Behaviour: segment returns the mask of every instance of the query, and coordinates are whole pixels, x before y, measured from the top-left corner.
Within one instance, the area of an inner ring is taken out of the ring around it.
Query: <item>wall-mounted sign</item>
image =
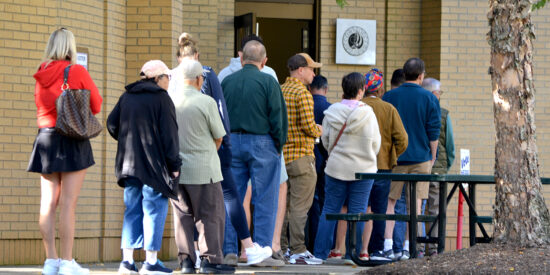
[[[336,26],[337,31],[336,36],[336,64],[348,64],[371,65],[375,65],[376,61],[376,20],[338,19],[337,19]]]
[[[77,47],[77,59],[76,63],[85,67],[87,71],[88,69],[88,49],[86,48]]]

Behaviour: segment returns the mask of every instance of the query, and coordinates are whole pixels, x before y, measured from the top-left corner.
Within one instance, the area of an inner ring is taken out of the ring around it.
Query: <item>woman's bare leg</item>
[[[57,251],[55,247],[55,237],[56,217],[55,219],[56,209],[59,201],[60,189],[60,173],[54,173],[50,174],[41,174],[41,200],[40,209],[39,226],[43,241],[46,253],[46,258],[51,259],[58,259]]]
[[[73,172],[61,172],[61,189],[59,198],[60,216],[60,224],[59,229],[61,252],[61,258],[64,260],[73,260],[72,253],[74,239],[75,219],[75,211],[79,194],[83,183],[86,172],[86,168],[82,170]]]
[[[272,243],[272,247],[273,251],[277,252],[277,251],[281,250],[281,245],[280,243],[283,224],[286,211],[286,207],[287,201],[286,203],[287,189],[287,184],[288,183],[284,182],[280,184],[279,190],[278,203],[278,207],[276,216],[276,220],[273,237]]]

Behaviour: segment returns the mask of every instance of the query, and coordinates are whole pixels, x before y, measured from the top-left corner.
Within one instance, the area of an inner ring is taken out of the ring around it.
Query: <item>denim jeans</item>
[[[393,232],[393,249],[394,253],[398,253],[403,251],[403,245],[405,238],[407,223],[403,221],[396,221],[395,226]],[[395,210],[395,214],[407,214],[407,210],[405,194],[405,189],[407,185],[404,185],[403,188],[400,199],[396,203],[394,210]]]
[[[223,143],[218,151],[219,158],[220,158],[222,174],[224,179],[221,183],[223,193],[225,208],[225,224],[223,248],[224,255],[231,253],[237,254],[238,250],[238,241],[250,237],[250,233],[244,210],[242,201],[240,198],[234,179],[231,168],[232,155],[230,143]]]
[[[268,135],[256,135],[250,134],[232,133],[231,136],[233,158],[231,166],[237,188],[241,201],[244,199],[249,179],[251,180],[252,188],[252,201],[254,204],[253,222],[254,226],[254,233],[253,240],[262,246],[271,246],[276,218],[281,171],[281,160],[272,138]]]
[[[378,214],[385,214],[387,210],[389,191],[390,193],[391,180],[387,179],[380,179],[378,180],[374,180],[373,186],[370,194],[369,203],[372,212]],[[383,250],[384,246],[384,236],[386,221],[379,221],[375,220],[373,223],[373,227],[368,249],[369,252],[379,251]],[[378,170],[377,174],[378,173],[391,173],[391,170]]]
[[[147,185],[143,184],[137,179],[132,178],[125,181],[124,196],[125,210],[122,231],[121,244],[121,248],[131,248],[138,249],[143,247],[145,250],[156,251],[160,251],[168,205],[168,198],[157,192]]]
[[[373,184],[373,179],[364,180],[346,181],[339,180],[326,175],[325,184],[325,200],[318,227],[318,231],[316,237],[314,249],[314,255],[319,258],[326,259],[333,245],[334,239],[334,233],[337,221],[333,220],[326,220],[326,213],[339,213],[347,198],[348,200],[348,213],[365,213],[368,204],[368,200]],[[362,233],[365,222],[357,223],[357,233],[356,238],[358,245],[356,250],[359,255]]]

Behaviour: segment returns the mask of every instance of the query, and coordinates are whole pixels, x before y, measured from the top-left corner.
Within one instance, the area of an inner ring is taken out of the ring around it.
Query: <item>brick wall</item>
[[[453,125],[457,158],[450,173],[459,173],[459,148],[471,149],[471,174],[493,175],[494,166],[494,145],[495,133],[493,119],[493,108],[490,77],[487,72],[490,64],[490,48],[486,40],[486,34],[489,30],[486,14],[488,10],[488,3],[484,1],[458,1],[442,0],[441,5],[441,21],[440,76],[444,93],[441,100],[441,106],[449,109]],[[534,77],[537,90],[535,106],[540,168],[541,176],[548,177],[550,173],[549,160],[550,144],[548,140],[550,121],[550,117],[546,114],[549,106],[550,80],[547,76],[550,71],[550,52],[547,48],[550,44],[550,32],[549,21],[550,9],[546,8],[532,13],[532,17],[538,36],[534,43]],[[492,215],[492,206],[494,202],[494,186],[481,186],[477,192],[477,207],[481,215]],[[456,221],[457,203],[455,197],[448,206],[448,236],[456,236]],[[549,187],[544,187],[545,197],[550,198]],[[454,248],[454,240],[450,240],[451,244],[448,248]],[[492,235],[492,227],[488,226],[488,233]],[[466,226],[463,235],[468,236]],[[468,224],[466,214],[464,226]]]
[[[137,80],[140,67],[148,60],[161,59],[170,67],[176,66],[176,39],[183,30],[189,31],[200,39],[201,59],[206,64],[218,68],[225,66],[231,56],[233,41],[233,0],[210,1],[207,6],[201,2],[173,1],[118,0],[102,1],[50,1],[46,0],[15,3],[0,3],[0,73],[0,221],[0,264],[40,264],[45,256],[38,226],[40,192],[39,175],[25,172],[36,133],[36,110],[33,94],[35,82],[32,76],[40,62],[48,38],[51,32],[64,25],[75,34],[77,47],[86,49],[89,54],[89,71],[104,100],[101,113],[97,117],[104,122],[128,83]],[[122,189],[117,186],[114,174],[114,161],[117,145],[105,130],[100,136],[91,141],[96,164],[88,170],[77,208],[74,257],[83,262],[120,259],[120,236],[124,207],[122,199]],[[168,216],[161,257],[168,258],[175,255],[171,218]]]
[[[355,71],[365,73],[373,67],[381,69],[390,80],[391,74],[395,69],[400,68],[409,57],[420,56],[420,42],[421,25],[420,16],[421,1],[403,1],[389,0],[387,8],[384,1],[360,0],[362,1],[346,1],[350,3],[342,9],[333,1],[322,1],[320,9],[320,62],[324,63],[321,72],[329,81],[329,101],[335,102],[341,98],[341,80],[344,75]],[[346,65],[335,65],[336,18],[376,20],[377,25],[376,50],[376,65],[372,66]],[[389,81],[386,81],[386,89],[390,88]]]

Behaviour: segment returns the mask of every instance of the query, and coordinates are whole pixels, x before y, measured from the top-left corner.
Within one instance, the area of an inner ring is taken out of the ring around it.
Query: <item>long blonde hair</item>
[[[77,54],[76,47],[75,38],[72,32],[64,28],[61,28],[54,31],[50,36],[44,52],[43,61],[48,63],[55,60],[69,60],[71,64],[76,64]]]
[[[179,36],[178,41],[177,57],[180,57],[193,56],[199,52],[198,45],[197,47],[198,42],[194,39],[192,37],[189,33],[184,32]]]

